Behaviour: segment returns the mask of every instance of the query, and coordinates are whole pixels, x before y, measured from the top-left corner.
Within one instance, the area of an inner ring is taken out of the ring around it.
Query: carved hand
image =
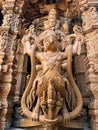
[[[66,112],[67,113],[63,113],[63,122],[66,123],[64,122],[69,122],[70,120],[70,114]]]
[[[24,44],[24,54],[26,54],[30,56],[32,53],[32,51],[35,51],[35,45],[30,45],[30,42],[28,41],[27,40]]]
[[[24,44],[24,54],[25,54],[29,55],[31,46],[29,42],[27,40]]]

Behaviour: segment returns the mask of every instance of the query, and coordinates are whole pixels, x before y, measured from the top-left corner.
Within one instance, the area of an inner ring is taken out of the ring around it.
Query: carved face
[[[65,23],[63,25],[64,33],[67,35],[69,32],[68,22],[66,20]]]
[[[29,33],[32,35],[34,32],[34,25],[32,24],[29,29]]]
[[[73,29],[74,33],[79,34],[77,33],[82,33],[82,28],[80,26],[76,25],[73,27]]]
[[[48,21],[44,21],[44,27],[45,31],[47,29],[49,29]]]
[[[56,10],[55,9],[51,9],[49,12],[48,21],[48,25],[49,23],[50,28],[53,27],[55,27],[56,21]]]
[[[49,32],[51,33],[47,33],[44,40],[44,47],[45,51],[46,51],[50,49],[51,50],[55,50],[57,47],[56,42],[57,44],[57,40],[55,39],[57,39],[55,33]]]
[[[57,11],[56,13],[56,9],[52,8],[49,12],[49,15],[55,15],[56,17]]]
[[[56,22],[56,18],[54,17],[49,17],[48,22],[50,28],[53,27],[55,27]]]

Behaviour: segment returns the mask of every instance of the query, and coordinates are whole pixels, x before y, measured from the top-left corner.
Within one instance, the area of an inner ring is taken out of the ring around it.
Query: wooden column
[[[3,103],[3,104],[0,110],[0,118],[1,116],[0,123],[0,130],[9,129],[9,128],[11,124],[12,119],[11,119],[13,107],[13,102],[15,91],[15,71],[16,61],[15,63],[16,57],[15,58],[16,54],[17,48],[19,42],[19,38],[16,38],[19,36],[20,22],[20,17],[23,4],[24,1],[16,0],[9,0],[11,1],[6,0],[4,1],[2,1],[2,5],[3,23],[1,29],[1,36],[2,44],[4,48],[4,56],[2,66],[2,71],[5,71],[1,73],[2,77],[2,79],[0,81],[0,90],[1,96],[0,94],[0,99]]]
[[[88,91],[88,92],[90,95],[90,100],[89,109],[90,109],[89,113],[91,117],[91,120],[90,121],[92,130],[98,130],[98,104],[97,106],[98,102],[98,13],[95,6],[97,4],[97,0],[95,3],[96,3],[94,6],[93,0],[92,0],[90,4],[90,1],[88,1],[88,8],[87,8],[83,11],[81,17],[82,15],[83,24],[82,22],[83,28],[83,30],[85,34],[86,44],[86,46],[87,56],[85,60],[86,60],[86,83]]]

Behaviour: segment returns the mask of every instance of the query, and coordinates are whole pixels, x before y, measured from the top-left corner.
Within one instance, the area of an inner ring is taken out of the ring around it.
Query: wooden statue
[[[73,78],[72,73],[72,69],[71,64],[72,60],[72,56],[80,54],[81,48],[81,44],[85,43],[84,42],[84,38],[82,34],[81,29],[80,27],[75,25],[73,29],[74,33],[75,34],[68,34],[68,24],[66,23],[65,22],[66,26],[63,26],[64,30],[64,32],[62,32],[58,31],[56,27],[55,29],[55,24],[50,24],[46,26],[45,27],[45,31],[43,31],[37,38],[35,33],[28,33],[23,37],[22,42],[22,43],[24,47],[24,54],[28,55],[30,57],[31,61],[31,73],[30,78],[22,97],[21,102],[21,106],[23,114],[28,118],[29,118],[35,121],[46,122],[50,123],[65,122],[70,120],[76,117],[81,111],[83,102],[82,99],[80,92]],[[72,96],[70,91],[74,91],[75,94],[77,98],[77,105],[71,110],[70,111],[68,107],[69,101],[70,96]],[[56,22],[56,11],[52,10],[52,13],[50,11],[49,16],[47,23],[48,22],[52,21],[49,19],[53,18],[53,23]],[[43,50],[39,51],[37,45],[38,44],[43,46]],[[67,77],[62,74],[61,72],[62,70],[66,71],[67,75]],[[31,43],[30,37],[32,40],[32,36],[35,42]],[[60,46],[62,46],[62,43],[64,49],[63,52]],[[59,33],[60,40],[58,39],[58,35]],[[66,45],[62,42],[66,41]],[[51,28],[50,25],[54,25]],[[51,16],[50,18],[50,14],[53,14]],[[34,27],[32,31],[34,32]],[[65,37],[66,40],[64,40]],[[35,43],[38,42],[37,44]]]

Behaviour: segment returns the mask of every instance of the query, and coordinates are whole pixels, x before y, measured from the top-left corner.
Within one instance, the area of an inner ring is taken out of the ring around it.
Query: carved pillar
[[[20,37],[21,23],[21,17],[22,7],[24,3],[24,0],[13,0],[9,1],[7,0],[2,3],[3,7],[1,8],[3,8],[2,12],[4,16],[3,23],[1,29],[2,29],[2,33],[4,33],[5,39],[3,44],[6,45],[5,50],[4,65],[8,65],[8,69],[7,72],[2,74],[3,76],[1,85],[2,91],[0,92],[5,94],[4,95],[0,97],[1,100],[2,98],[5,100],[5,104],[6,108],[2,108],[1,111],[1,117],[5,118],[3,122],[0,122],[0,130],[5,128],[6,125],[7,129],[10,127],[12,119],[11,119],[13,108],[13,104],[16,102],[18,102],[19,104],[20,92],[22,88],[20,88],[22,83],[20,82],[25,82],[25,77],[23,81],[22,79],[24,76],[23,67],[24,61],[24,57],[22,51],[21,43],[20,41],[21,35]]]
[[[13,64],[14,62],[13,67],[13,75],[12,88],[10,96],[9,95],[10,100],[12,103],[12,107],[14,106],[15,109],[14,110],[15,114],[14,112],[14,117],[12,117],[16,120],[18,117],[19,119],[19,115],[17,110],[15,110],[19,108],[20,99],[21,95],[21,89],[23,92],[23,89],[24,91],[23,86],[25,82],[25,78],[26,72],[24,72],[22,71],[26,69],[23,69],[25,65],[24,57],[22,47],[21,40],[20,40],[22,36],[21,35],[21,22],[22,24],[21,19],[22,19],[21,17],[22,9],[24,2],[24,0],[17,0],[15,4],[15,5],[12,18],[11,28],[10,31],[11,29],[11,34],[13,38],[12,47],[13,52],[14,50],[14,57],[15,55],[14,59]],[[14,93],[14,95],[11,95],[12,94]]]
[[[10,125],[11,119],[9,115],[10,115],[10,110],[9,112],[10,104],[8,100],[8,96],[11,89],[12,77],[12,68],[14,56],[13,53],[11,46],[12,42],[11,43],[11,38],[12,38],[10,33],[9,32],[11,23],[12,15],[14,4],[15,1],[14,0],[10,1],[4,0],[6,1],[2,1],[2,7],[3,11],[2,9],[3,17],[3,23],[1,29],[2,34],[1,35],[1,41],[2,39],[1,43],[4,47],[4,52],[5,52],[2,68],[3,68],[2,71],[2,76],[1,76],[2,78],[0,82],[1,82],[0,85],[0,90],[1,88],[0,95],[0,100],[1,100],[3,104],[2,108],[0,112],[0,117],[2,117],[0,121],[0,129],[3,130],[6,128],[4,127],[9,127]]]
[[[14,53],[13,68],[13,73],[12,86],[9,97],[9,101],[11,106],[10,107],[10,114],[11,112],[10,117],[13,111],[13,109],[14,103],[18,102],[19,103],[20,90],[22,78],[22,74],[23,66],[24,57],[22,52],[22,48],[20,39],[21,37],[20,35],[21,31],[20,33],[21,27],[21,17],[22,7],[24,2],[25,1],[21,0],[21,1],[19,0],[15,1],[15,6],[13,10],[12,20],[10,28],[10,32],[11,44],[11,48]],[[17,115],[17,112],[16,113]]]
[[[13,82],[14,82],[16,78],[17,80],[17,82],[13,85],[15,90],[13,91],[15,92],[14,99],[15,102],[19,101],[20,89],[22,77],[23,64],[24,58],[22,49],[21,40],[20,42],[21,36],[21,31],[20,33],[21,29],[21,19],[22,7],[24,3],[24,2],[23,0],[19,1],[21,0],[17,0],[16,3],[13,14],[13,18],[11,26],[11,32],[13,36],[14,38],[15,36],[15,40],[13,44],[13,47],[12,47],[15,53],[14,64],[15,62],[14,67],[14,78]]]
[[[89,94],[90,92],[90,99],[91,99],[89,107],[90,111],[89,111],[91,118],[91,124],[92,130],[98,130],[98,104],[97,106],[98,102],[98,13],[95,6],[91,6],[94,5],[93,1],[88,1],[88,7],[87,9],[83,11],[81,17],[82,15],[83,25],[83,30],[85,34],[86,43],[87,57],[85,60],[86,60],[86,82],[88,89]],[[96,2],[97,4],[97,1]]]
[[[18,76],[20,77],[19,81],[21,81],[22,78],[19,75],[20,71],[19,73],[17,70],[17,64],[20,64],[16,61],[20,59],[17,58],[24,59],[19,57],[23,57],[22,54],[19,53],[20,51],[19,47],[20,43],[20,38],[21,18],[22,7],[24,2],[23,0],[13,0],[9,1],[5,0],[7,1],[3,2],[3,11],[2,11],[4,15],[4,19],[3,21],[2,28],[4,28],[8,29],[7,43],[5,51],[5,55],[4,64],[8,64],[9,68],[9,71],[2,77],[4,77],[3,82],[2,84],[6,86],[7,90],[9,85],[9,90],[10,91],[6,92],[6,96],[5,99],[7,100],[8,97],[8,103],[9,103],[6,109],[7,117],[7,118],[5,116],[5,120],[7,119],[7,123],[6,126],[8,129],[11,123],[11,116],[12,114],[14,101],[16,93],[20,91],[18,86],[18,88],[16,88],[16,83],[17,85],[16,81],[18,81]],[[18,85],[19,87],[21,83],[22,82],[18,82],[18,83]],[[2,127],[5,128],[5,125]],[[21,61],[22,63],[24,62],[22,61]],[[17,80],[15,79],[17,78]],[[18,56],[19,55],[21,56]],[[23,67],[23,64],[22,65]],[[22,76],[22,73],[21,74]]]
[[[6,101],[4,101],[4,97],[2,93],[3,93],[4,90],[1,83],[0,88],[0,124],[1,128],[0,126],[1,130],[2,128],[5,123],[5,113],[4,115],[5,111],[4,109],[6,109],[5,105],[6,107]],[[0,78],[1,82],[2,80],[3,73],[1,72],[2,68],[2,66],[4,55],[4,51],[0,43]],[[0,37],[2,41],[1,42],[3,41],[2,38],[3,40],[2,35],[1,33],[1,37]],[[3,116],[2,114],[3,112]]]

